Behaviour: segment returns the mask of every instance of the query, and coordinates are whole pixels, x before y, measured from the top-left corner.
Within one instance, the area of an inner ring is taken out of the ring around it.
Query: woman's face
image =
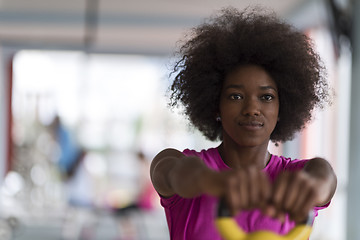
[[[266,144],[267,146],[271,134],[275,127],[278,119],[279,107],[279,101],[278,90],[276,84],[269,74],[261,66],[251,65],[245,65],[237,68],[226,76],[220,98],[220,114],[223,130],[223,140],[232,142],[239,146],[250,147]]]

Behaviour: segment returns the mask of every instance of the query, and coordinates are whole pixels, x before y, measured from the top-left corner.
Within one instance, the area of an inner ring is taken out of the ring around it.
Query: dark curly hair
[[[312,43],[308,37],[290,25],[282,21],[273,13],[257,7],[249,8],[241,12],[231,6],[221,10],[219,15],[214,16],[204,23],[191,31],[190,38],[184,42],[177,52],[179,59],[174,66],[172,76],[175,75],[174,81],[171,86],[170,106],[174,107],[183,105],[185,113],[193,125],[198,129],[210,140],[222,139],[222,125],[214,119],[219,112],[220,93],[227,74],[239,66],[249,64],[258,65],[265,69],[277,84],[280,100],[279,121],[270,137],[271,141],[278,142],[293,139],[294,133],[302,129],[311,118],[313,107],[323,107],[325,103],[330,102],[327,82],[325,80],[325,71],[318,54],[314,51]]]

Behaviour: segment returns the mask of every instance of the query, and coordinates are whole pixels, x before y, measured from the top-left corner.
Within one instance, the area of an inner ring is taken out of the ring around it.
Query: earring
[[[217,116],[216,119],[217,122],[221,122],[221,117],[219,116]]]

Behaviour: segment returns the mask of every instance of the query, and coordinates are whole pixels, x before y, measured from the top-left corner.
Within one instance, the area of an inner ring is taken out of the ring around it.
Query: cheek
[[[276,124],[278,120],[279,114],[279,110],[277,109],[273,109],[273,110],[268,112],[268,116],[267,114],[269,120],[273,123]]]
[[[278,102],[277,102],[274,107],[272,113],[273,111],[273,115],[274,115],[277,120],[279,116],[279,112],[280,108],[279,110],[280,107]]]
[[[239,107],[235,107],[229,104],[222,104],[220,103],[219,107],[220,113],[223,119],[224,118],[229,117],[235,115],[237,112],[237,108]]]

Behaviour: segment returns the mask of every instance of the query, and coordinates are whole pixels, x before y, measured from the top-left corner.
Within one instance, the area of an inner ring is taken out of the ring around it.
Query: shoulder
[[[279,167],[285,169],[299,168],[303,168],[307,161],[308,163],[309,159],[293,159],[288,157],[273,155],[272,156],[268,166],[266,167]]]
[[[280,172],[285,170],[290,171],[297,171],[303,169],[305,165],[309,160],[310,159],[292,159],[287,157],[275,155],[272,155],[272,156],[269,163],[264,169],[264,171],[268,173],[271,178],[275,178]]]
[[[210,155],[214,154],[215,148],[210,148],[208,149],[203,149],[199,151],[198,150],[190,149],[185,149],[181,152],[185,155],[188,156],[200,156],[198,157]]]
[[[197,150],[185,149],[182,153],[187,156],[196,156],[203,160],[206,165],[211,168],[215,170],[226,169],[228,168],[222,160],[217,148],[208,148],[210,149],[205,149],[198,151]]]

